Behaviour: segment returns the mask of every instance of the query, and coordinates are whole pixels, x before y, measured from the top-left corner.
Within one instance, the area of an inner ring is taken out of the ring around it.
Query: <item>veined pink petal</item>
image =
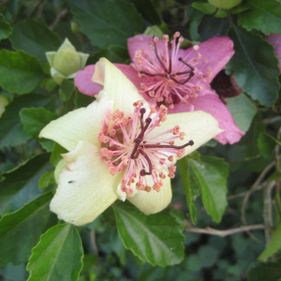
[[[213,79],[225,66],[234,54],[233,44],[232,40],[228,37],[224,36],[215,37],[208,40],[199,44],[199,49],[195,48],[189,48],[185,50],[184,49],[180,50],[183,59],[188,61],[199,56],[197,55],[200,54],[200,58],[197,61],[196,68],[207,76],[207,81],[210,83]]]
[[[90,96],[94,96],[99,93],[102,88],[102,86],[92,81],[93,74],[95,70],[95,65],[88,65],[83,69],[78,72],[77,73],[74,80],[75,85],[81,93]],[[137,72],[136,72],[134,68],[129,65],[121,64],[115,64],[127,77],[137,88],[140,88],[140,83]]]
[[[223,103],[215,93],[210,91],[210,93],[206,95],[193,98],[190,102],[193,106],[193,110],[199,110],[204,111],[209,113],[218,120],[220,128],[225,131],[216,137],[216,140],[223,144],[233,144],[237,142],[241,139],[244,134],[237,126],[225,104]],[[182,104],[177,105],[173,111],[173,112],[177,112],[190,111],[188,104],[180,103]]]
[[[100,91],[102,87],[98,84],[97,83],[93,83],[92,80],[91,81],[95,69],[95,65],[88,65],[83,69],[77,72],[77,73],[74,79],[74,83],[75,85],[81,93],[82,93],[89,96],[94,96]]]
[[[146,53],[148,54],[152,52],[153,52],[152,45],[152,43],[153,37],[148,35],[136,35],[136,36],[128,38],[128,50],[132,61],[133,61],[135,56],[135,52],[138,50],[142,50]]]
[[[273,34],[269,36],[268,35],[267,40],[268,40],[270,44],[272,44],[273,47],[275,51],[276,57],[278,58],[280,71],[281,71],[281,34]]]

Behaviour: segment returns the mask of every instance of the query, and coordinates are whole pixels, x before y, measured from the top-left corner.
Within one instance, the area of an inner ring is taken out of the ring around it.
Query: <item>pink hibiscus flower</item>
[[[244,134],[237,126],[225,104],[221,100],[215,91],[211,88],[210,84],[214,78],[224,67],[234,53],[232,41],[227,37],[216,37],[187,49],[180,49],[183,39],[177,31],[170,42],[167,34],[161,39],[146,35],[138,35],[128,39],[128,46],[129,54],[132,60],[131,65],[115,64],[135,85],[139,90],[147,101],[151,103],[159,106],[163,104],[168,108],[170,113],[199,110],[207,112],[214,116],[218,120],[219,126],[224,131],[215,138],[222,144],[230,143],[231,144],[238,142]],[[75,84],[81,93],[92,96],[98,93],[100,86],[92,82],[92,78],[95,67],[90,65],[78,72],[75,78]]]

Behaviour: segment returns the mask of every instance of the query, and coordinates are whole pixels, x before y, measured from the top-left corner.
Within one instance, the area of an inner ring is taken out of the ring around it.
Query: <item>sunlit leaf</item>
[[[69,224],[59,224],[54,226],[42,235],[37,245],[33,248],[31,256],[28,263],[27,268],[29,275],[28,281],[77,281],[82,268],[83,250],[82,244],[78,230],[73,226]]]
[[[142,260],[154,265],[164,266],[177,264],[182,261],[184,255],[183,238],[183,224],[175,215],[167,211],[158,214],[146,216],[130,204],[115,204],[113,209],[115,215],[118,232],[121,240],[125,247],[133,252],[138,257]]]

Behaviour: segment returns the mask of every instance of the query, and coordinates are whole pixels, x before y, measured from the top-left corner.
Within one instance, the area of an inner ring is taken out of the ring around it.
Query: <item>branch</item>
[[[247,224],[246,215],[245,216],[246,210],[246,209],[250,196],[256,191],[260,189],[260,186],[262,182],[268,173],[275,165],[275,164],[276,163],[272,162],[267,166],[266,166],[257,179],[251,187],[247,192],[243,200],[241,208],[241,219],[243,224]]]
[[[228,229],[224,230],[220,230],[208,227],[206,228],[198,228],[190,226],[187,226],[186,230],[188,231],[186,232],[205,234],[209,235],[218,236],[224,238],[224,237],[239,233],[247,232],[255,230],[262,230],[265,228],[264,225],[260,224],[256,224],[258,225],[253,225],[243,226],[235,228]]]

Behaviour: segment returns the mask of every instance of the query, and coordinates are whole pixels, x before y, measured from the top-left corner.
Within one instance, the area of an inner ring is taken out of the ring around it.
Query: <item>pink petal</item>
[[[95,65],[89,65],[87,66],[81,70],[75,75],[74,82],[75,85],[81,93],[90,96],[95,96],[101,90],[101,86],[96,83],[93,83],[92,80],[91,81],[95,69]]]
[[[199,48],[196,52],[194,48],[189,48],[185,50],[181,50],[183,60],[189,61],[190,59],[198,57],[198,52],[202,57],[197,60],[196,68],[198,69],[207,76],[207,82],[211,82],[216,75],[222,70],[232,57],[234,53],[233,45],[233,41],[229,38],[225,36],[215,37],[208,40],[199,44]]]
[[[81,93],[90,96],[94,96],[99,93],[99,91],[103,88],[99,84],[92,82],[92,77],[95,70],[95,65],[88,65],[83,69],[78,72],[77,73],[74,79],[74,83],[75,85]],[[134,68],[129,65],[121,64],[115,64],[127,77],[139,90],[140,88],[140,83],[137,72],[136,72]]]
[[[210,91],[209,94],[195,98],[189,101],[193,106],[193,110],[199,110],[204,111],[209,113],[218,120],[220,128],[225,131],[216,136],[216,140],[223,144],[233,144],[239,141],[244,134],[237,126],[225,104],[223,103],[215,93]],[[183,104],[183,103],[174,108],[173,112],[177,112],[188,111],[190,110],[190,106]]]
[[[276,57],[278,58],[280,71],[281,71],[281,34],[273,34],[269,36],[268,35],[267,40],[268,40],[270,44],[272,44],[273,47],[275,51]]]
[[[149,54],[154,51],[153,50],[151,46],[152,46],[153,42],[152,44],[153,37],[148,35],[136,35],[136,36],[128,38],[128,49],[131,60],[134,61],[135,53],[138,50],[142,50],[147,54]]]

